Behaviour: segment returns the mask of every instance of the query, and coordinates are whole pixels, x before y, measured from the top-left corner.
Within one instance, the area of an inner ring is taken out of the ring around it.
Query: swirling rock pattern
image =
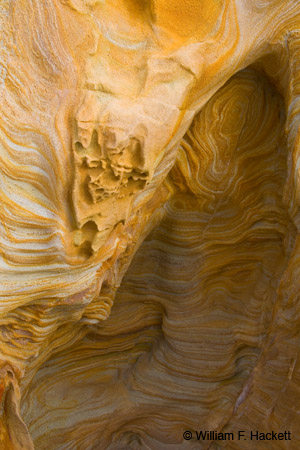
[[[112,450],[205,448],[253,449],[253,440],[197,442],[194,431],[198,429],[236,433],[240,430],[291,431],[292,441],[268,441],[268,449],[299,449],[299,251],[299,114],[300,8],[297,1],[257,0],[250,2],[227,1],[115,0],[3,0],[0,6],[0,21],[3,37],[0,48],[1,121],[0,126],[0,449],[108,449]],[[183,430],[193,430],[194,439],[183,441]]]

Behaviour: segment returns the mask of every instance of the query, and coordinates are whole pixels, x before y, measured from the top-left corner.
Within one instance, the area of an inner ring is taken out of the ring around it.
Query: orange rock
[[[3,0],[0,6],[0,110],[0,450],[43,449],[163,450],[201,447],[197,436],[235,436],[234,440],[203,441],[202,448],[254,449],[251,431],[267,436],[282,433],[292,440],[268,440],[268,449],[300,448],[299,425],[299,247],[298,230],[300,226],[299,139],[300,7],[298,1],[142,0]],[[192,432],[192,439],[184,441],[184,431]],[[246,439],[238,439],[240,430],[245,430]]]

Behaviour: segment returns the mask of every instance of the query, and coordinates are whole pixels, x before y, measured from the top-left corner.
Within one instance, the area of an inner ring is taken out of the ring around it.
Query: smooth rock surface
[[[0,345],[0,450],[72,450],[254,449],[267,443],[237,439],[238,431],[291,432],[291,440],[269,440],[268,449],[300,449],[299,281],[300,277],[299,216],[300,33],[300,6],[297,0],[224,0],[1,0],[0,7]],[[235,440],[198,441],[195,432],[201,430],[234,433]],[[193,440],[183,440],[185,429],[193,432]]]

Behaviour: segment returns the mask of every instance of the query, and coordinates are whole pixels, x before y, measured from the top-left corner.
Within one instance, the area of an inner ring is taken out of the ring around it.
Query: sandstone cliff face
[[[137,0],[1,0],[0,90],[1,94],[0,155],[0,449],[130,450],[139,449],[254,449],[263,444],[268,449],[298,449],[300,445],[299,422],[299,266],[299,133],[300,7],[298,1],[260,0],[247,1]],[[261,442],[237,439],[238,431],[291,432],[291,440]],[[234,433],[235,440],[197,440],[196,430]],[[193,439],[183,440],[184,430],[193,432]]]

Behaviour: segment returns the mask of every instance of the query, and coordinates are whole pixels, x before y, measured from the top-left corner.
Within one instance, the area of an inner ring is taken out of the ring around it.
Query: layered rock
[[[300,9],[296,2],[201,2],[50,0],[23,0],[2,3],[0,13],[3,38],[0,57],[1,121],[0,136],[1,174],[1,290],[0,313],[1,386],[0,449],[75,449],[254,448],[253,440],[197,442],[194,430],[204,429],[236,433],[240,430],[291,430],[292,441],[268,441],[268,448],[299,448],[297,399],[299,390],[298,355],[298,233],[299,219],[298,152],[298,70]],[[184,442],[183,431],[192,430],[195,438]]]

